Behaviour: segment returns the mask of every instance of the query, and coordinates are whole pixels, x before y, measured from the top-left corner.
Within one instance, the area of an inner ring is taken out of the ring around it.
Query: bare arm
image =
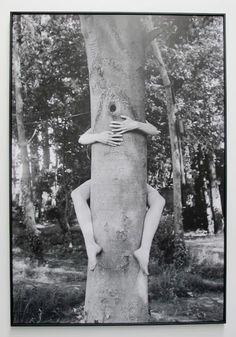
[[[80,136],[79,140],[78,140],[80,144],[87,145],[92,144],[98,142],[108,145],[113,146],[118,146],[123,140],[123,138],[121,134],[112,134],[114,133],[110,131],[106,131],[99,133],[93,133],[92,134],[91,129],[90,129],[84,133],[84,134]]]
[[[131,118],[121,115],[123,116],[121,116],[124,120],[120,122],[116,121],[111,122],[110,126],[113,132],[118,132],[121,134],[134,130],[138,130],[146,134],[146,135],[150,135],[154,136],[159,134],[159,132],[155,126],[148,122],[144,123],[132,120]]]
[[[81,135],[78,141],[80,144],[87,145],[92,144],[98,141],[98,134],[93,134],[91,131],[91,127],[90,129],[85,132],[85,133]]]
[[[159,132],[156,127],[147,121],[145,122],[147,123],[137,122],[138,124],[137,129],[148,135],[150,135],[155,136],[159,134]]]

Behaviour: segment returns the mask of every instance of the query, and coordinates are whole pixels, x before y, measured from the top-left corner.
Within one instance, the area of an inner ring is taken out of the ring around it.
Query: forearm
[[[153,136],[158,135],[159,132],[158,131],[156,127],[149,123],[136,122],[137,124],[136,130],[138,130],[148,135],[152,135]]]
[[[79,140],[78,140],[80,144],[87,145],[93,144],[94,143],[99,142],[99,134],[94,134],[90,133],[86,134],[86,133],[81,136],[80,136]]]

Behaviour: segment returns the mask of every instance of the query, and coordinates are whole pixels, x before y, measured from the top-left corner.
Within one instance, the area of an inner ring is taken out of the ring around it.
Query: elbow
[[[82,145],[85,145],[85,142],[83,136],[82,136],[78,139],[78,143]]]
[[[81,188],[80,186],[78,187],[71,192],[71,197],[73,201],[78,201],[81,195]]]
[[[75,191],[74,189],[71,193],[71,197],[74,201],[75,195]]]

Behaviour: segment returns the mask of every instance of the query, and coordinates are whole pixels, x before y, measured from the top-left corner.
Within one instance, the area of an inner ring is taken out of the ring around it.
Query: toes
[[[149,275],[149,273],[147,268],[145,268],[144,272],[148,277]]]
[[[133,251],[135,252],[133,253],[138,262],[141,269],[144,274],[148,276],[149,275],[148,268],[148,262],[146,262],[146,260],[141,256],[140,255],[138,250],[135,250],[137,251]]]
[[[89,265],[89,269],[90,271],[94,271],[95,268],[97,263],[95,262],[91,263],[90,261]]]
[[[141,265],[140,263],[140,267],[143,273],[148,276],[149,274],[147,265]]]

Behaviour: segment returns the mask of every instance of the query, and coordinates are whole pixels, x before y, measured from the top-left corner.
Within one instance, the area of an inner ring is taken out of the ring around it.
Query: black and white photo
[[[30,13],[12,12],[11,17],[11,103],[10,119],[11,203],[10,255],[11,283],[11,324],[15,326],[24,325],[85,325],[225,323],[226,190],[225,155],[226,140],[225,55],[224,14],[92,13]]]

